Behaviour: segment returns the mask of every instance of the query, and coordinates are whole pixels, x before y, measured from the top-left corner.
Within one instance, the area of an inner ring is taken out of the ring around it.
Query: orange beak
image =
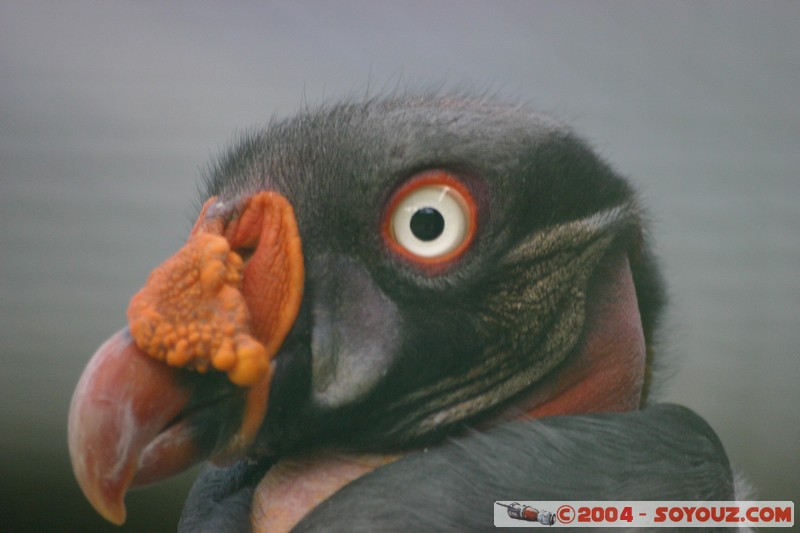
[[[302,297],[304,278],[303,259],[295,217],[288,201],[275,192],[260,192],[232,210],[212,199],[207,202],[185,246],[152,273],[143,289],[132,299],[128,312],[129,325],[105,342],[91,359],[78,384],[70,409],[68,428],[70,453],[74,472],[85,495],[99,513],[118,525],[125,521],[124,497],[128,488],[155,482],[175,474],[210,456],[216,462],[229,461],[244,454],[254,440],[266,412],[275,356],[296,319]],[[212,369],[207,377],[185,371],[191,369],[203,374]],[[214,370],[227,373],[227,380]]]

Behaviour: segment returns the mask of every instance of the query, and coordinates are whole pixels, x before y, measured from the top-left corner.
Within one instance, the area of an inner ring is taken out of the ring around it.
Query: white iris
[[[469,224],[467,209],[463,199],[457,191],[447,185],[428,185],[414,190],[401,200],[397,206],[392,216],[391,227],[396,241],[404,248],[416,256],[427,258],[433,258],[445,255],[454,250],[462,243],[468,234]],[[444,221],[444,226],[440,234],[434,238],[422,240],[412,230],[411,218],[419,211],[426,208],[437,211],[442,217]]]

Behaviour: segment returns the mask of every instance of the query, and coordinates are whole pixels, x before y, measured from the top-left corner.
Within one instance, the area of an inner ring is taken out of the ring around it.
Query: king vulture
[[[184,247],[153,271],[129,305],[126,325],[97,350],[76,387],[68,422],[71,461],[79,484],[95,509],[114,524],[125,521],[125,491],[155,482],[209,459],[189,495],[178,527],[180,531],[479,531],[492,529],[495,500],[733,500],[732,470],[717,436],[701,418],[683,407],[647,403],[654,365],[656,329],[664,299],[661,278],[651,250],[642,207],[632,187],[565,125],[524,107],[459,95],[426,94],[387,97],[325,105],[241,136],[206,172],[201,211]]]

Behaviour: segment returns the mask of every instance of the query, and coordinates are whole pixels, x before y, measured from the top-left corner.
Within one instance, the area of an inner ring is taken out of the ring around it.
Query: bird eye
[[[455,258],[465,251],[474,236],[477,209],[471,195],[463,183],[448,172],[440,171],[431,171],[419,175],[398,190],[390,202],[384,226],[384,236],[395,250],[416,261],[427,264],[442,263]]]

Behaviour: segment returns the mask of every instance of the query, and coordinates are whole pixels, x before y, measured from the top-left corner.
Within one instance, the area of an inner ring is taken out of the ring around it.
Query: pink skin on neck
[[[627,255],[622,252],[605,258],[590,284],[587,295],[586,328],[576,353],[568,358],[541,389],[537,389],[526,402],[526,410],[531,417],[598,412],[622,412],[639,408],[645,377],[646,348],[637,299]]]

